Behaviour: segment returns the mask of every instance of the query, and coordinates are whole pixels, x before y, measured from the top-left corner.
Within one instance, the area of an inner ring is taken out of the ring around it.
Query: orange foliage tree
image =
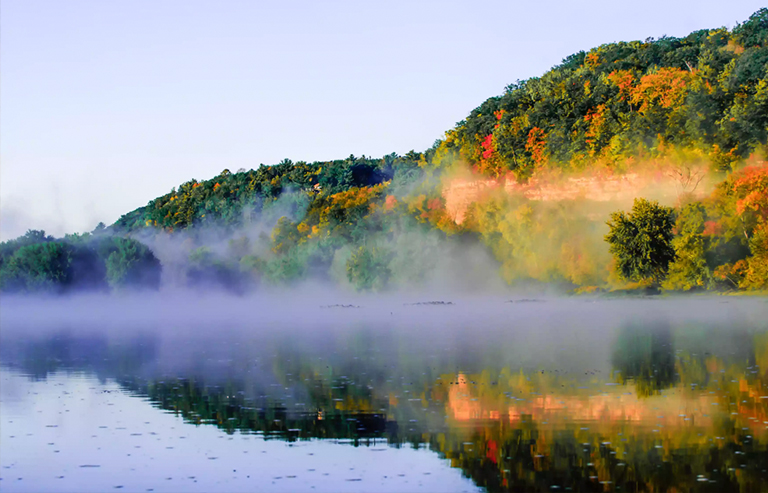
[[[749,241],[751,256],[746,259],[747,265],[740,287],[751,289],[768,289],[768,166],[752,166],[742,171],[741,176],[733,182],[733,191],[736,198],[736,211],[744,224],[753,224],[752,235]]]
[[[590,125],[585,133],[586,141],[590,148],[590,155],[594,155],[599,147],[600,141],[604,134],[607,116],[609,111],[606,104],[600,104],[593,110],[588,111],[584,118],[585,121]]]
[[[662,68],[653,73],[650,73],[642,77],[637,85],[630,90],[630,100],[632,104],[639,105],[638,111],[645,114],[652,106],[657,105],[668,110],[682,105],[692,76],[691,72],[673,68]]]
[[[528,134],[525,148],[530,154],[535,164],[540,164],[545,160],[546,154],[546,134],[541,128],[533,127]]]
[[[634,74],[628,70],[615,70],[608,74],[607,77],[610,82],[619,88],[620,101],[630,101],[635,80]]]

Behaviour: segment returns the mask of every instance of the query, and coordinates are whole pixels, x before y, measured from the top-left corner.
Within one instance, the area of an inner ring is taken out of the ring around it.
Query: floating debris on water
[[[450,305],[454,305],[454,303],[450,301],[426,301],[426,302],[404,303],[404,306],[409,306],[430,305],[445,306]]]

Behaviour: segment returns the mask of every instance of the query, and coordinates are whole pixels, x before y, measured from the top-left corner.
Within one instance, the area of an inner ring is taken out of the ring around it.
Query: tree
[[[286,216],[281,216],[272,232],[272,241],[273,245],[272,249],[275,254],[286,254],[299,243],[302,238],[301,232],[297,229],[297,224],[293,222]]]
[[[104,253],[109,252],[105,262],[106,266],[106,275],[107,281],[111,287],[116,288],[130,287],[135,288],[148,288],[159,289],[160,277],[162,268],[159,261],[148,247],[137,241],[129,238],[111,237],[107,244],[102,246]]]
[[[634,201],[631,213],[620,211],[612,213],[608,222],[611,231],[604,237],[610,245],[609,249],[616,259],[619,274],[622,279],[640,281],[650,281],[657,287],[668,273],[669,264],[676,258],[672,242],[673,236],[674,214],[672,208],[661,206],[656,202],[639,198]]]
[[[733,34],[736,40],[746,47],[760,46],[768,41],[768,9],[762,8],[756,12],[746,21],[736,26],[733,30]]]
[[[208,247],[202,246],[190,252],[187,270],[187,279],[188,285],[198,287],[219,287],[232,292],[237,293],[242,292],[244,277],[241,272],[239,265],[232,260],[218,258]]]
[[[4,291],[53,291],[62,290],[72,282],[73,273],[72,262],[72,256],[74,249],[71,245],[61,242],[45,241],[47,242],[26,245],[18,249],[3,267],[0,273],[0,288]]]
[[[25,246],[34,245],[40,243],[51,242],[55,239],[51,236],[46,236],[44,231],[36,230],[28,230],[24,235],[12,240],[0,243],[0,268],[14,255],[16,251]]]
[[[694,202],[683,206],[677,215],[675,229],[677,235],[672,242],[675,252],[675,260],[669,265],[669,275],[663,285],[664,289],[686,290],[709,287],[712,278],[706,255],[711,242],[711,234],[716,233],[716,223],[708,221],[705,206],[699,202]]]
[[[361,246],[358,250],[354,252],[347,262],[346,266],[348,279],[355,287],[359,291],[379,291],[385,288],[392,274],[389,265],[391,259],[391,255],[375,247],[369,248],[365,246]]]

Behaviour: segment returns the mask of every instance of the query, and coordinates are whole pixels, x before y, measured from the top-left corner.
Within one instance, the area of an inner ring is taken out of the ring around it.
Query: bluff
[[[470,270],[514,284],[544,284],[579,290],[610,289],[632,285],[618,276],[604,239],[609,214],[639,196],[659,200],[674,208],[676,254],[663,285],[667,289],[768,289],[768,173],[765,162],[768,137],[768,9],[762,9],[735,27],[698,30],[682,38],[669,37],[606,44],[571,56],[541,76],[508,85],[503,94],[486,100],[427,150],[379,158],[357,157],[314,163],[285,161],[253,170],[224,171],[207,181],[189,181],[122,217],[101,233],[145,244],[163,267],[163,282],[203,288],[215,286],[238,292],[313,279],[359,290],[383,290],[463,281]],[[56,283],[57,275],[42,255],[27,261],[17,239],[0,248],[0,286],[4,290],[31,290]],[[33,270],[47,282],[23,283],[17,280]],[[72,236],[60,241],[72,245]]]

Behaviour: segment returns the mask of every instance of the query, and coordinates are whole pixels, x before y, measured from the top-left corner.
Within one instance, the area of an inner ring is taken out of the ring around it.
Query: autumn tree
[[[745,230],[745,235],[749,238],[748,242],[751,256],[746,259],[747,267],[744,278],[739,287],[753,289],[768,289],[768,167],[755,167],[746,168],[734,182],[733,187],[733,194],[736,201],[736,212]]]

